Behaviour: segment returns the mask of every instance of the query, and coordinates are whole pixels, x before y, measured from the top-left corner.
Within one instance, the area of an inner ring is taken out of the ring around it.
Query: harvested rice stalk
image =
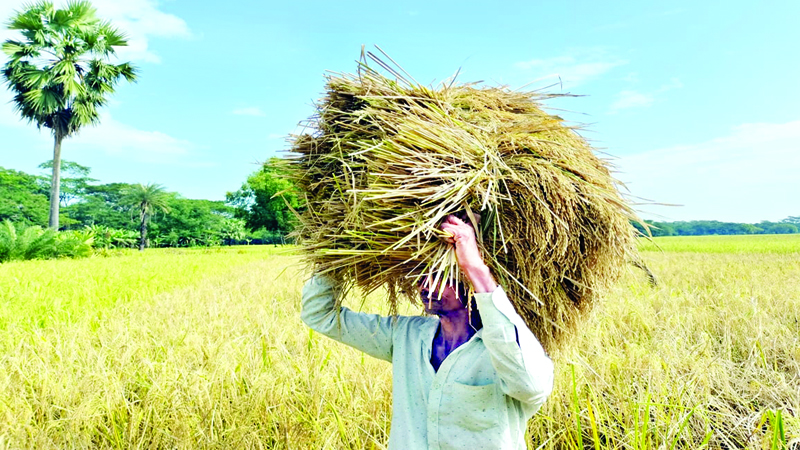
[[[448,214],[461,213],[479,227],[478,238],[488,266],[506,290],[514,306],[549,351],[563,344],[609,283],[616,280],[626,260],[635,259],[635,230],[629,222],[638,218],[619,192],[620,184],[611,176],[608,163],[598,157],[588,143],[559,117],[544,112],[539,102],[560,95],[514,91],[501,87],[483,87],[472,84],[444,85],[436,89],[405,80],[398,66],[387,64],[370,53],[366,55],[394,76],[390,79],[368,65],[363,57],[356,74],[328,74],[326,96],[317,103],[317,113],[307,123],[312,133],[295,136],[288,165],[291,178],[306,196],[307,208],[299,217],[300,225],[295,234],[309,264],[341,281],[348,288],[357,286],[368,292],[385,286],[393,309],[402,296],[415,303],[417,281],[429,274],[459,277],[453,250],[440,239],[439,225]]]

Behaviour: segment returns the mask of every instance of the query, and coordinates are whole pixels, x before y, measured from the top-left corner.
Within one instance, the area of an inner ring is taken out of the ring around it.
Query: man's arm
[[[459,266],[473,286],[476,301],[483,325],[482,339],[489,353],[504,393],[522,402],[534,411],[542,405],[552,390],[553,380],[553,365],[536,338],[513,308],[504,291],[497,284],[483,260],[479,250],[473,228],[454,216],[448,216],[441,228],[453,235],[446,240],[454,245]]]
[[[305,324],[314,330],[328,337],[353,347],[374,357],[391,362],[393,345],[393,319],[372,314],[360,313],[355,312],[345,307],[340,307],[338,317],[335,305],[338,294],[337,287],[329,278],[322,276],[314,276],[305,285],[302,292],[302,305],[301,318]]]
[[[554,374],[552,362],[545,353],[540,343],[515,311],[502,288],[499,287],[490,293],[476,293],[475,299],[483,324],[482,339],[490,355],[494,367],[500,380],[503,392],[527,405],[534,411],[540,407],[552,391]]]

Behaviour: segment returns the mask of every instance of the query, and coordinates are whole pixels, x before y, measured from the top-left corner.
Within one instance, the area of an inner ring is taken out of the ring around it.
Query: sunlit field
[[[640,247],[643,251],[650,252],[654,251],[700,253],[733,253],[737,254],[758,253],[797,254],[800,250],[800,234],[788,234],[786,235],[742,235],[720,236],[692,236],[670,237],[658,237],[651,240],[642,240]]]
[[[125,252],[82,260],[28,261],[0,265],[0,448],[101,448],[382,449],[387,441],[391,412],[391,367],[309,331],[299,320],[300,289],[304,279],[289,248],[238,247],[222,249]],[[645,261],[659,281],[653,288],[643,272],[633,267],[587,322],[568,350],[552,355],[557,367],[555,392],[529,426],[531,449],[665,449],[800,448],[800,240],[795,236],[659,238],[643,245]],[[364,301],[363,310],[383,311],[379,296]],[[354,298],[349,303],[359,309],[362,300]]]

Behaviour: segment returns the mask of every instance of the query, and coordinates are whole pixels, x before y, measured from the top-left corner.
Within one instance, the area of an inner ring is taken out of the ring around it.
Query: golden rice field
[[[304,278],[296,268],[297,258],[270,246],[203,250],[152,250],[79,260],[13,262],[0,266],[0,449],[36,448],[382,449],[387,440],[391,411],[391,367],[310,332],[299,320],[300,289]],[[643,245],[645,260],[660,282],[652,288],[642,272],[634,268],[594,313],[568,351],[552,355],[557,367],[555,392],[529,426],[531,449],[800,449],[800,236],[659,238]],[[369,298],[362,308],[381,311],[380,298]]]

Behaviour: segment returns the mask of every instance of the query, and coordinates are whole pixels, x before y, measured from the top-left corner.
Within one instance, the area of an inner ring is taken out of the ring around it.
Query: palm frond
[[[16,229],[13,223],[9,220],[4,220],[0,225],[0,263],[11,260],[12,255],[14,254],[17,237]]]
[[[120,80],[134,81],[136,77],[135,69],[129,64],[113,65],[105,60],[114,53],[114,47],[127,45],[126,36],[108,23],[97,18],[94,7],[87,1],[70,1],[65,8],[56,9],[51,2],[39,2],[14,15],[9,23],[9,28],[20,32],[24,39],[6,40],[3,44],[3,52],[10,56],[3,68],[3,78],[14,93],[15,108],[25,120],[35,123],[39,127],[51,128],[56,135],[67,136],[73,134],[82,127],[99,122],[99,107],[105,103],[105,97],[113,92]],[[79,114],[72,114],[71,107],[81,96],[83,105]],[[87,99],[91,99],[94,107],[87,107]]]

